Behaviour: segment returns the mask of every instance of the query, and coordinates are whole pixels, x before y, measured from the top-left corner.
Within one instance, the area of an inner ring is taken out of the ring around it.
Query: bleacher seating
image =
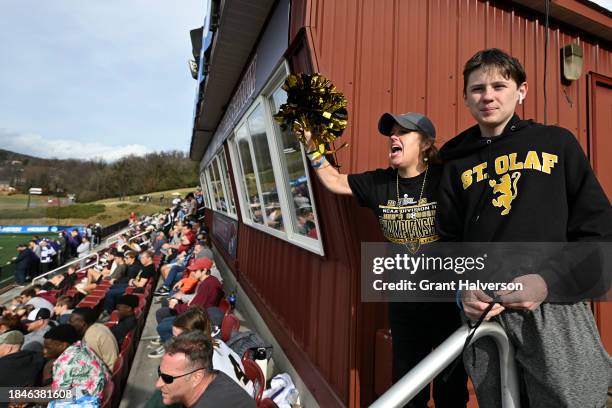
[[[119,406],[131,368],[135,354],[147,317],[159,276],[159,268],[165,261],[165,257],[154,256],[154,264],[156,273],[154,278],[149,280],[143,289],[126,288],[125,294],[131,293],[139,297],[138,306],[134,309],[137,322],[134,328],[127,334],[122,343],[117,361],[112,369],[111,381],[106,384],[101,407],[108,408],[115,408]],[[75,286],[65,288],[60,291],[54,290],[45,293],[45,297],[53,303],[62,295],[72,296],[79,300],[76,307],[89,307],[95,310],[98,314],[102,312],[105,297],[112,286],[111,282],[107,280],[101,280],[91,292],[85,295],[77,291]],[[265,378],[259,367],[253,360],[245,359],[243,363],[246,376],[254,383],[256,404],[262,407],[277,407],[271,399],[262,400],[262,394],[265,387]],[[240,321],[234,314],[229,302],[224,297],[218,306],[224,314],[221,326],[221,337],[223,341],[228,341],[234,332],[240,330]],[[114,310],[105,324],[110,328],[117,324],[119,320],[118,310]],[[87,275],[87,271],[78,271],[76,282],[80,282]],[[101,257],[107,249],[100,252],[99,256]],[[89,258],[94,260],[99,258],[93,257]]]
[[[156,276],[148,282],[144,289],[143,293],[134,293],[139,299],[139,303],[135,311],[137,322],[136,327],[128,333],[123,341],[118,358],[112,370],[112,380],[106,384],[101,408],[113,408],[118,407],[129,374],[135,351],[152,299],[152,292],[157,282],[157,273],[160,260],[158,256],[155,264]],[[78,303],[76,307],[90,307],[100,314],[105,297],[112,284],[107,280],[101,280],[93,291],[85,296],[81,294],[73,286],[61,291],[54,290],[44,293],[44,297],[52,303],[63,294],[75,297],[84,296]],[[118,310],[114,310],[105,326],[110,328],[119,322]],[[86,272],[82,271],[77,274],[77,283],[86,277]],[[128,288],[125,293],[132,293],[135,288]],[[101,257],[103,252],[99,252]]]

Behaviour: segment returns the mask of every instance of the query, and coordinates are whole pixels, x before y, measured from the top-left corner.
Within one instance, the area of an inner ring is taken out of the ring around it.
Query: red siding
[[[528,75],[529,93],[520,114],[540,122],[544,120],[543,70],[545,33],[540,17],[524,9],[505,4],[499,5],[477,0],[352,0],[311,0],[308,18],[319,70],[334,81],[337,87],[344,91],[349,101],[350,124],[343,138],[353,146],[341,152],[339,158],[344,170],[354,172],[387,165],[386,145],[376,130],[377,119],[383,111],[421,111],[430,116],[436,125],[441,143],[473,123],[462,99],[462,68],[465,61],[478,50],[487,47],[500,47],[518,57],[525,66]],[[586,148],[587,134],[586,74],[592,71],[607,76],[612,76],[612,52],[592,40],[583,38],[579,34],[564,32],[552,23],[549,32],[548,71],[548,123],[563,126],[573,131]],[[572,42],[577,42],[584,48],[583,77],[567,86],[560,82],[559,49]]]
[[[294,356],[299,361],[293,361],[306,379],[313,379],[311,390],[324,406],[342,406],[348,403],[349,378],[348,374],[351,346],[354,342],[354,321],[351,317],[357,289],[355,272],[358,267],[357,241],[351,234],[354,228],[347,216],[352,212],[348,208],[348,200],[339,201],[329,193],[316,190],[318,208],[325,208],[320,217],[321,228],[325,238],[325,257],[318,256],[298,247],[242,224],[239,230],[238,254],[241,284],[248,287],[250,294],[258,297],[260,313],[263,306],[275,326],[284,331],[289,340],[289,344],[281,344],[289,357],[296,352],[305,354],[308,360],[302,363],[304,356]],[[315,380],[320,376],[329,385],[329,389]]]
[[[543,66],[544,30],[540,17],[524,9],[474,0],[292,0],[289,37],[290,43],[303,34],[305,41],[287,51],[294,70],[317,70],[330,78],[349,100],[349,127],[342,138],[352,144],[338,154],[341,171],[347,173],[387,166],[387,143],[377,132],[377,120],[383,111],[422,111],[434,120],[442,143],[473,123],[462,99],[462,65],[474,52],[485,47],[500,47],[519,57],[526,68],[530,85],[528,97],[519,112],[524,117],[543,121]],[[374,338],[376,329],[387,327],[385,305],[359,303],[359,242],[381,239],[374,218],[350,199],[334,197],[316,181],[313,186],[326,256],[321,257],[242,224],[239,229],[237,271],[241,282],[322,407],[361,406],[373,401]],[[612,77],[612,53],[592,40],[559,29],[553,24],[549,32],[550,37],[548,81],[548,121],[569,128],[587,148],[587,74],[592,71]],[[582,79],[564,86],[559,79],[559,48],[571,42],[578,42],[584,49],[584,66]]]

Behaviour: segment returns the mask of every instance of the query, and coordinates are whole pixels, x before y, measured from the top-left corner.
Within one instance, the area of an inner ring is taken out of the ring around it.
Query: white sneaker
[[[162,342],[160,337],[156,337],[158,338],[153,339],[150,341],[151,345],[159,346],[162,345]]]
[[[161,358],[164,354],[165,351],[164,346],[161,346],[147,354],[148,357],[151,358]]]

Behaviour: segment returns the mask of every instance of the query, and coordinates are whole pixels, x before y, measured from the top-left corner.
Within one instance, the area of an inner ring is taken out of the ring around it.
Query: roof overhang
[[[227,105],[236,87],[271,10],[276,0],[225,0],[220,11],[219,25],[213,41],[208,75],[205,81],[201,86],[201,99],[196,102],[196,114],[194,120],[190,153],[190,159],[200,161],[221,119]]]
[[[550,0],[550,16],[557,20],[579,29],[585,32],[612,43],[612,12],[609,10],[593,2],[586,0]],[[545,1],[523,0],[513,0],[511,1],[536,11],[545,15]]]

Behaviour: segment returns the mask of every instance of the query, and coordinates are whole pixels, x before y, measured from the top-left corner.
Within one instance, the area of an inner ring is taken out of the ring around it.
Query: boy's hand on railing
[[[477,321],[485,310],[493,300],[491,297],[481,290],[465,290],[467,291],[462,291],[461,298],[465,315],[472,321]],[[489,320],[493,317],[501,313],[506,309],[501,304],[495,304],[486,316],[485,320]]]
[[[516,278],[511,282],[522,284],[523,288],[522,290],[509,290],[496,292],[496,294],[499,298],[499,302],[508,308],[527,310],[534,310],[545,300],[548,295],[548,288],[546,283],[540,275],[536,274],[528,274]]]

